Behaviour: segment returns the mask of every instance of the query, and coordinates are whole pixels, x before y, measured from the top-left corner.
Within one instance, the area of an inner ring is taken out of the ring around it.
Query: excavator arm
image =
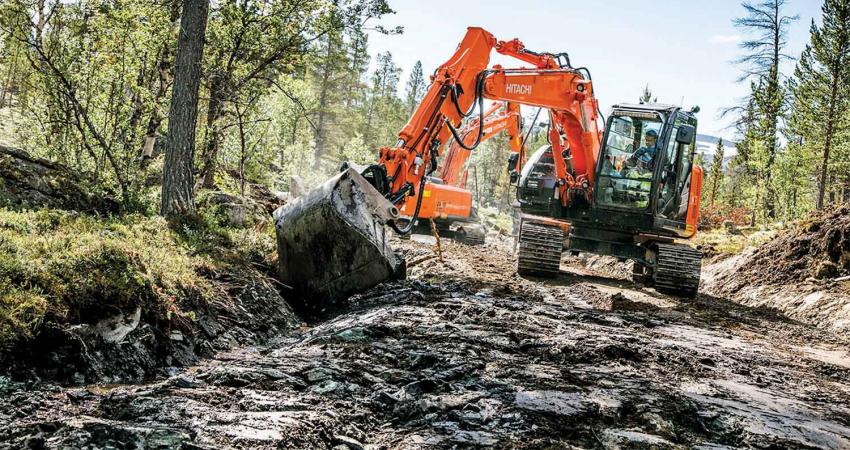
[[[522,133],[522,119],[519,105],[507,102],[496,102],[484,112],[484,125],[480,127],[480,118],[476,116],[471,119],[461,135],[466,146],[471,146],[481,127],[482,131],[481,142],[486,141],[504,131],[507,134],[511,152],[517,154],[517,160],[521,169],[521,163],[524,159],[525,151]],[[467,165],[472,152],[465,148],[457,141],[452,141],[450,147],[443,156],[439,171],[441,180],[446,184],[465,188],[468,174]]]
[[[473,209],[473,195],[466,186],[468,173],[467,164],[472,152],[462,146],[460,141],[452,139],[444,153],[441,147],[437,153],[442,155],[436,177],[432,176],[428,178],[422,191],[421,204],[417,196],[408,196],[400,211],[403,216],[410,217],[419,203],[418,219],[439,219],[438,227],[444,233],[453,222],[467,223],[477,221]],[[483,125],[478,115],[468,119],[459,134],[466,147],[470,146],[481,130],[480,144],[504,131],[508,134],[511,151],[517,155],[516,161],[520,161],[524,154],[524,145],[522,141],[521,115],[519,105],[503,102],[495,102],[485,111]],[[483,228],[481,228],[481,236],[483,244]]]
[[[515,105],[529,105],[548,109],[550,116],[550,137],[558,182],[557,195],[564,206],[579,195],[589,199],[601,134],[597,123],[598,105],[593,93],[592,81],[579,70],[572,68],[565,54],[538,53],[527,50],[519,40],[500,41],[481,28],[471,27],[450,59],[436,70],[428,90],[408,122],[399,134],[399,139],[395,146],[380,149],[379,162],[364,173],[378,190],[393,204],[402,205],[408,196],[417,197],[417,206],[410,213],[414,220],[418,217],[427,176],[435,171],[444,144],[452,136],[463,148],[472,149],[480,143],[484,135],[484,127],[480,127],[470,145],[456,130],[463,119],[471,114],[475,106],[479,110],[479,121],[484,119],[483,99],[503,100]],[[532,68],[507,69],[500,66],[488,67],[490,55],[493,51],[532,64]],[[398,232],[407,233],[410,228],[401,229],[390,223]]]

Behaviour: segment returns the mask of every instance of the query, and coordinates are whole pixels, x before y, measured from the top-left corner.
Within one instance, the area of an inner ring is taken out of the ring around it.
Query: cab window
[[[613,116],[610,122],[608,136],[604,150],[597,185],[597,203],[603,206],[610,206],[633,209],[644,209],[648,206],[651,192],[654,166],[661,153],[657,147],[662,128],[662,119],[653,115],[642,114],[639,118],[627,115]]]
[[[680,144],[676,142],[676,134],[680,126],[688,123],[688,119],[679,113],[670,136],[669,141],[663,162],[660,177],[661,187],[659,191],[659,198],[657,204],[657,212],[670,219],[682,220],[686,212],[687,204],[687,191],[689,187],[690,177],[694,148],[694,143]]]

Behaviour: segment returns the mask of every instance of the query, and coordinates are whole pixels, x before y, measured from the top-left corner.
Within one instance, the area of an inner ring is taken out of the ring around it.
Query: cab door
[[[689,211],[692,207],[699,208],[691,202],[692,186],[698,185],[701,189],[702,168],[694,168],[693,162],[695,149],[696,129],[696,120],[691,116],[678,113],[663,153],[659,177],[660,183],[656,205],[655,221],[657,226],[674,232],[685,237],[694,234],[689,225]]]

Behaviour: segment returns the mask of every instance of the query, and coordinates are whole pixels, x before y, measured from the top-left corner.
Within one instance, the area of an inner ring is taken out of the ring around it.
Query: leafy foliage
[[[208,188],[231,178],[220,176],[233,170],[246,178],[277,183],[286,189],[285,174],[309,172],[302,162],[326,161],[317,177],[323,177],[340,158],[353,136],[371,133],[370,145],[390,143],[401,119],[400,101],[395,90],[399,73],[387,53],[383,67],[396,75],[394,83],[380,83],[377,90],[369,90],[367,29],[392,34],[402,30],[372,23],[392,12],[385,0],[289,1],[277,0],[225,0],[211,4],[204,48],[195,174]],[[155,188],[150,168],[157,166],[139,156],[160,158],[173,79],[173,66],[181,3],[176,0],[153,2],[137,0],[12,0],[0,3],[0,68],[3,103],[14,124],[15,142],[29,151],[92,175],[100,183],[120,192],[126,210],[147,210],[148,191]],[[374,116],[368,129],[363,125],[370,106]],[[384,117],[393,117],[388,126]]]

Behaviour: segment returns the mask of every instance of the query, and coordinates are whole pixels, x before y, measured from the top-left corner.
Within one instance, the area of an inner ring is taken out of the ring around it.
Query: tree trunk
[[[204,145],[202,174],[203,179],[202,187],[211,189],[215,187],[215,180],[217,156],[220,138],[220,135],[217,123],[224,111],[224,81],[219,77],[214,77],[210,85],[210,97],[206,121],[206,140]]]
[[[832,130],[833,126],[832,120],[827,123],[827,128],[826,139],[824,145],[819,179],[818,194],[816,205],[816,209],[821,210],[824,206],[825,190],[826,190],[828,171],[828,164],[832,141],[833,134]]]
[[[145,140],[141,157],[143,164],[154,156],[154,151],[157,139],[157,133],[164,118],[159,105],[167,92],[173,76],[174,55],[171,46],[166,43],[161,50],[157,62],[157,85],[154,97],[152,103],[151,113],[146,127]],[[170,22],[175,23],[179,17],[179,5],[177,0],[174,0],[171,5]]]
[[[834,125],[837,119],[835,110],[838,100],[838,87],[840,72],[844,68],[837,65],[831,67],[832,83],[831,81],[830,103],[828,115],[826,119],[826,132],[823,151],[823,155],[819,179],[818,194],[816,205],[816,209],[821,210],[824,205],[824,198],[827,181],[828,169],[828,165],[832,143],[834,132]]]
[[[195,143],[195,134],[197,118],[198,94],[205,33],[210,0],[185,0],[184,4],[175,62],[175,75],[169,114],[169,120],[163,178],[161,214],[165,216],[189,213],[195,210],[192,173]]]
[[[773,13],[773,21],[776,25],[772,31],[773,35],[772,58],[767,88],[768,106],[766,112],[768,128],[766,136],[768,148],[768,157],[765,169],[765,194],[763,198],[765,211],[768,218],[772,219],[776,218],[776,201],[772,186],[772,176],[777,146],[777,133],[778,123],[781,107],[781,96],[779,80],[779,67],[781,56],[780,51],[782,43],[781,29],[779,25],[781,19],[779,4],[775,3]]]
[[[325,153],[325,128],[326,110],[328,102],[329,81],[332,75],[333,63],[331,59],[333,43],[331,36],[328,36],[325,59],[322,69],[322,78],[320,86],[320,91],[318,111],[315,134],[315,140],[314,169],[319,168],[321,163],[321,159]]]
[[[0,108],[4,108],[8,97],[8,104],[11,108],[13,102],[11,93],[9,92],[13,86],[16,75],[19,50],[17,46],[14,55],[10,62],[8,74],[5,81],[2,89],[2,93],[0,93]]]
[[[850,179],[849,179],[845,181],[843,191],[842,201],[846,203],[850,203]]]

